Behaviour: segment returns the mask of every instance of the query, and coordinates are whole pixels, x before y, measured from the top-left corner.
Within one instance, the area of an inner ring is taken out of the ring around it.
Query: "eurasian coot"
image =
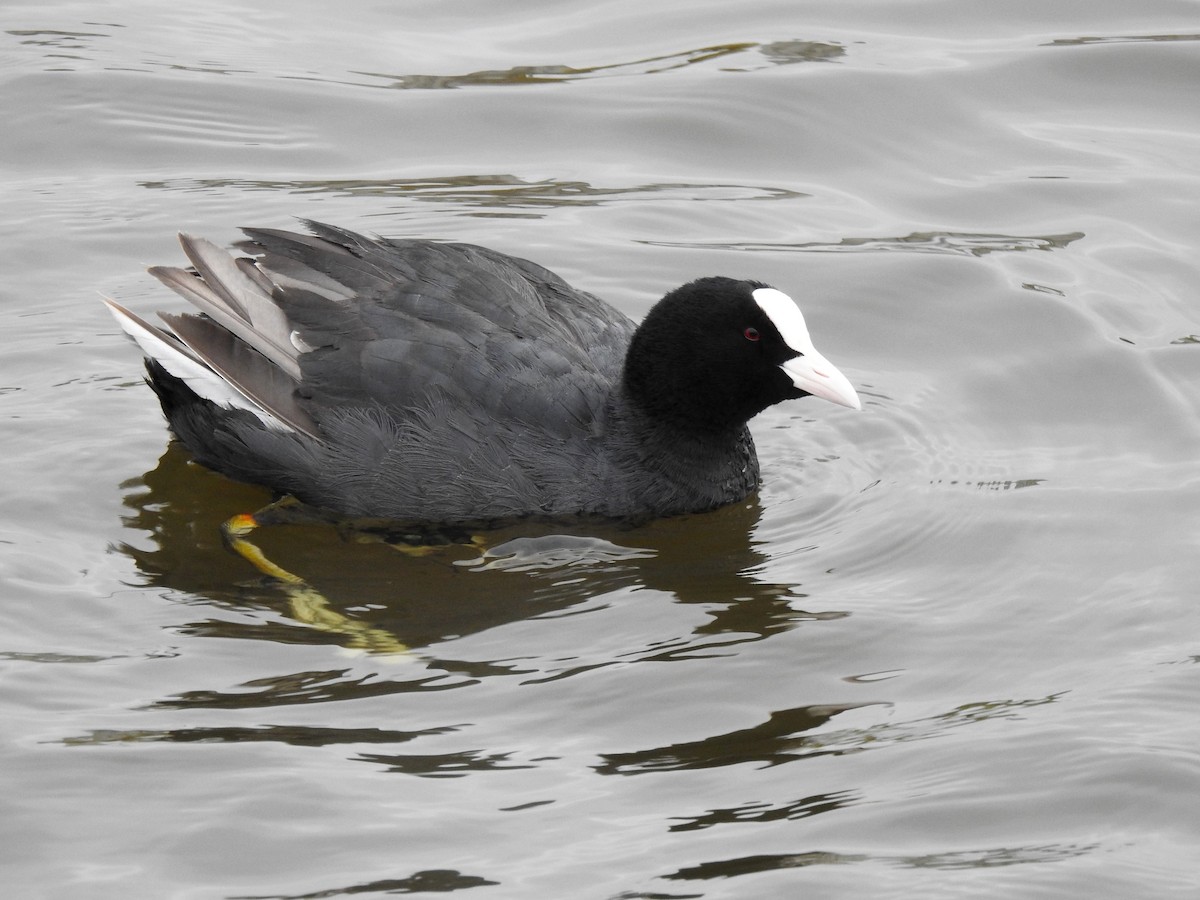
[[[236,479],[257,483],[340,515],[447,524],[484,522],[530,516],[592,515],[637,519],[705,510],[743,499],[758,487],[760,469],[746,421],[774,403],[811,394],[857,410],[861,404],[850,382],[814,349],[800,311],[788,296],[760,282],[721,277],[703,278],[673,290],[654,306],[641,324],[536,264],[475,245],[375,238],[308,221],[311,234],[245,228],[247,257],[235,258],[206,240],[180,236],[193,269],[158,267],[150,271],[204,314],[159,314],[168,328],[153,326],[117,304],[106,300],[122,327],[138,342],[170,427],[200,463]]]

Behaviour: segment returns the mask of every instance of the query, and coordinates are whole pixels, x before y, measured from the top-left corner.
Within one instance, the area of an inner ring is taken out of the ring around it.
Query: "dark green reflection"
[[[981,701],[962,705],[945,713],[904,722],[883,722],[865,727],[823,728],[834,717],[849,710],[890,706],[885,703],[833,704],[801,707],[771,713],[766,721],[754,727],[719,734],[697,741],[630,752],[602,754],[605,764],[595,767],[600,774],[632,775],[656,772],[698,769],[752,763],[775,765],[802,759],[874,750],[893,744],[942,736],[951,730],[988,721],[1026,715],[1028,710],[1057,702],[1064,695],[1054,694],[1039,698]],[[819,728],[823,729],[815,734],[805,734]]]
[[[146,705],[150,709],[248,709],[355,700],[416,691],[445,690],[464,686],[472,682],[447,680],[441,675],[423,673],[415,677],[378,679],[373,675],[355,675],[346,669],[316,672],[302,672],[245,682],[232,691],[192,690]]]
[[[479,546],[442,546],[418,557],[379,542],[377,533],[326,524],[264,526],[253,538],[271,560],[303,580],[303,591],[265,578],[220,543],[219,525],[232,514],[259,509],[271,499],[264,490],[233,483],[190,462],[187,452],[172,442],[153,471],[126,484],[127,528],[140,534],[117,548],[134,560],[147,585],[170,589],[179,602],[208,612],[174,627],[187,635],[283,643],[336,644],[382,653],[406,654],[416,665],[391,669],[386,679],[351,677],[347,670],[301,672],[224,691],[197,691],[160,701],[158,706],[240,708],[319,702],[403,691],[447,689],[490,677],[564,677],[600,665],[681,659],[747,641],[764,639],[804,622],[843,616],[841,611],[825,611],[790,585],[764,583],[754,573],[766,562],[753,537],[762,509],[752,500],[706,514],[651,522],[635,528],[595,521],[527,523],[477,533]],[[593,601],[604,596],[627,597],[639,589],[660,592],[680,603],[703,604],[706,615],[691,634],[648,635],[644,646],[626,648],[619,658],[581,661],[579,666],[559,665],[547,676],[536,659],[459,660],[452,656],[455,639],[533,617],[562,616],[575,607],[597,608]]]
[[[367,743],[376,744],[394,744],[407,742],[422,737],[455,732],[457,728],[447,727],[432,728],[413,731],[402,731],[373,728],[343,728],[291,725],[266,725],[251,727],[197,727],[161,730],[95,730],[84,736],[63,739],[64,744],[81,746],[92,744],[160,742],[169,743],[241,743],[272,742],[304,747],[321,747],[334,745]]]
[[[1085,237],[1084,233],[1078,232],[1050,235],[1017,235],[940,231],[931,231],[899,236],[871,237],[848,237],[836,242],[700,242],[642,241],[648,245],[757,252],[906,252],[949,254],[979,257],[998,252],[1049,251],[1062,249]]]
[[[751,184],[670,182],[604,186],[576,180],[542,179],[532,181],[509,173],[473,175],[431,176],[406,179],[301,179],[279,180],[219,178],[211,179],[184,178],[140,183],[143,188],[187,192],[232,189],[346,196],[396,197],[411,200],[487,209],[533,209],[606,205],[618,202],[643,202],[651,199],[696,202],[741,202],[803,198],[810,195],[785,188]]]
[[[476,876],[464,875],[455,870],[422,870],[404,878],[375,880],[371,882],[298,894],[246,895],[228,898],[230,900],[317,900],[364,893],[377,894],[444,893],[474,887],[498,885],[500,883]]]
[[[846,807],[859,799],[860,795],[853,791],[837,791],[805,797],[795,801],[783,803],[750,803],[730,808],[710,810],[705,814],[685,819],[669,828],[671,832],[698,830],[725,824],[763,823],[784,820],[793,821]]]
[[[767,721],[754,727],[716,735],[703,740],[626,753],[602,754],[605,764],[595,767],[600,774],[629,775],[660,771],[688,770],[751,763],[779,764],[801,758],[846,753],[846,746],[828,745],[819,735],[805,737],[805,733],[823,726],[839,713],[873,704],[847,704],[843,705],[803,707],[772,713]]]
[[[529,763],[510,763],[511,753],[487,753],[480,750],[439,754],[362,754],[353,758],[357,760],[384,765],[387,772],[428,777],[460,777],[477,772],[535,768]],[[539,762],[549,759],[544,757]]]
[[[477,71],[461,74],[440,75],[422,74],[391,74],[372,72],[354,73],[377,80],[382,87],[407,90],[454,89],[475,87],[516,86],[559,84],[594,78],[656,74],[722,58],[742,55],[757,51],[768,64],[783,65],[805,62],[830,62],[845,55],[845,48],[837,44],[798,40],[786,40],[765,44],[743,42],[716,45],[625,62],[611,63],[585,67],[574,67],[560,64],[515,66],[507,69]],[[751,62],[733,71],[741,71],[762,67]]]
[[[1059,38],[1045,43],[1040,46],[1081,46],[1097,44],[1154,42],[1185,42],[1200,41],[1200,33],[1180,33],[1174,34],[1166,33],[1164,34],[1133,35],[1093,36],[1084,36],[1073,38]]]
[[[912,868],[954,869],[987,868],[1031,863],[1038,864],[1061,861],[1083,856],[1099,848],[1098,844],[1050,844],[1041,845],[989,848],[977,850],[906,856],[900,855],[891,856],[813,851],[790,854],[759,855],[704,863],[682,869],[662,877],[669,879],[694,880],[729,877],[790,868],[798,868],[816,865],[840,865],[869,862]]]

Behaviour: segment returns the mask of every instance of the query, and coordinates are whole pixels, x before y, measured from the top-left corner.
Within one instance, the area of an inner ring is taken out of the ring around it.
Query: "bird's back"
[[[207,404],[183,403],[163,371],[153,372],[173,429],[202,462],[236,477],[265,484],[346,513],[402,519],[451,521],[572,512],[600,502],[609,467],[602,445],[604,420],[634,326],[625,315],[538,265],[477,246],[414,240],[376,240],[311,222],[314,235],[246,228],[247,248],[272,284],[271,296],[293,330],[299,369],[297,403],[316,425],[320,441],[295,432],[265,428],[253,417]]]
[[[366,241],[353,233],[312,225],[325,242],[286,232],[246,230],[262,255],[259,266],[299,283],[284,283],[274,296],[311,351],[299,356],[306,398],[318,423],[325,407],[371,402],[402,416],[438,400],[478,412],[480,420],[512,419],[564,434],[595,418],[612,384],[617,380],[634,323],[600,299],[573,288],[543,267],[481,247],[416,240]]]

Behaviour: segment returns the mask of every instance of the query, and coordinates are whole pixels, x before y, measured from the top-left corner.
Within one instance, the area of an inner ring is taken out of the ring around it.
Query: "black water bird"
[[[236,258],[204,239],[179,236],[192,268],[155,267],[149,270],[202,314],[161,314],[163,329],[106,300],[118,321],[144,350],[149,377],[173,432],[203,465],[239,480],[256,483],[338,515],[448,524],[580,515],[635,519],[702,511],[743,499],[759,486],[760,468],[746,422],[771,404],[811,394],[857,410],[861,404],[852,384],[813,347],[803,316],[787,295],[759,282],[722,277],[701,278],[669,292],[637,326],[620,311],[533,263],[471,244],[374,238],[309,221],[310,234],[245,228],[247,256]]]

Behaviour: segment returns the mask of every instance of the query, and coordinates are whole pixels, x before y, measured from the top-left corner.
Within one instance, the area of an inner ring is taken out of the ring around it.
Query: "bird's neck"
[[[656,492],[665,504],[672,507],[676,499],[683,508],[671,509],[675,512],[698,511],[741,499],[756,490],[759,484],[759,466],[752,437],[744,424],[721,430],[687,428],[687,421],[663,416],[643,408],[623,390],[612,399],[607,410],[606,440],[620,466],[639,473],[643,489]]]

